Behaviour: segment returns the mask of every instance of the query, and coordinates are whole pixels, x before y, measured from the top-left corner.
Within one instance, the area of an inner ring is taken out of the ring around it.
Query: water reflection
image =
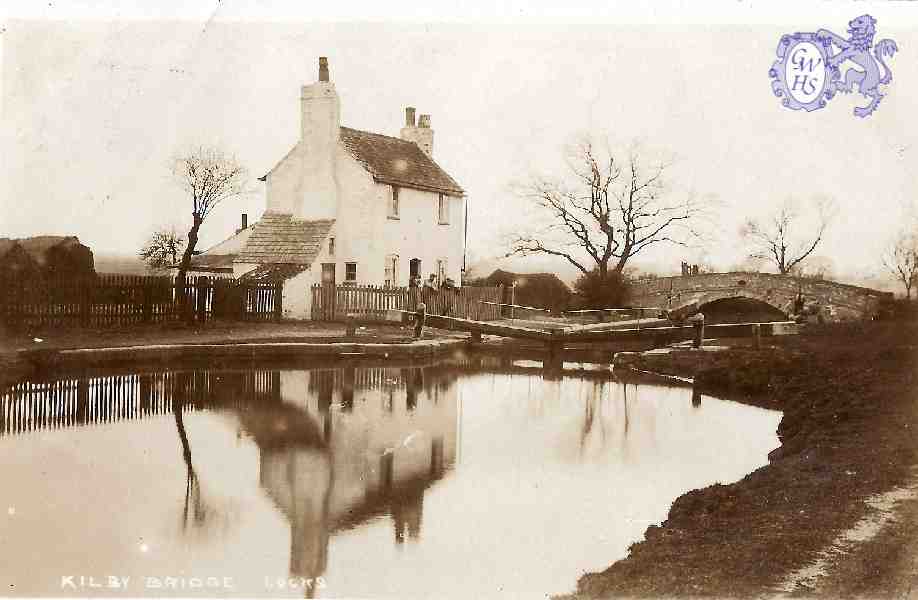
[[[0,394],[0,477],[16,483],[0,492],[0,503],[28,508],[1,522],[0,582],[15,595],[100,595],[105,589],[61,589],[59,576],[117,574],[135,578],[129,595],[194,595],[196,589],[145,589],[143,578],[152,575],[234,576],[234,589],[219,592],[249,596],[498,597],[569,591],[580,572],[619,559],[650,523],[662,521],[670,502],[682,492],[718,481],[733,481],[762,463],[777,441],[774,431],[780,414],[706,398],[687,389],[615,383],[606,370],[569,369],[567,363],[547,376],[538,364],[480,356],[422,366],[174,371],[84,375],[50,381],[28,381]],[[288,577],[328,580],[328,589],[306,586],[279,588],[266,582]]]

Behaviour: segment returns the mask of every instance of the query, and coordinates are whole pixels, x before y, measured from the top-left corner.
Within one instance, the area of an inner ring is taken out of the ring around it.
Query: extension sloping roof
[[[348,151],[380,182],[416,188],[453,195],[464,195],[464,189],[440,167],[413,142],[393,137],[344,127],[340,127],[340,140]]]
[[[287,214],[265,212],[260,220],[252,226],[252,233],[234,262],[239,263],[274,263],[310,265],[319,253],[322,242],[331,229],[335,220],[298,220]]]
[[[233,268],[233,263],[237,255],[227,254],[211,254],[203,253],[198,255],[193,256],[191,260],[190,270],[206,272],[220,272],[225,271],[232,272]]]
[[[191,270],[205,272],[233,272],[233,262],[245,245],[252,232],[252,227],[248,228],[239,230],[233,235],[214,246],[199,254],[193,256],[191,260]]]
[[[242,275],[240,279],[244,281],[257,282],[272,282],[283,281],[294,277],[307,269],[309,265],[282,263],[271,263],[264,264]]]

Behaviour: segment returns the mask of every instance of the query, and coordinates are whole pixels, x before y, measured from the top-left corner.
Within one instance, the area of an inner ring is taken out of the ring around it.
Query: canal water
[[[418,598],[537,598],[571,591],[582,572],[601,569],[626,555],[629,544],[641,539],[646,528],[665,519],[672,500],[691,489],[735,481],[767,462],[767,453],[779,445],[775,432],[781,413],[693,394],[688,387],[614,382],[607,366],[567,364],[562,376],[547,376],[537,363],[484,357],[399,367],[354,363],[346,367],[111,371],[24,382],[0,394],[0,595],[191,596]]]

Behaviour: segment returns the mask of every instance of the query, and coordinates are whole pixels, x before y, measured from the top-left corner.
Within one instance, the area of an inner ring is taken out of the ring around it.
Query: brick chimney
[[[300,154],[302,167],[298,202],[293,208],[293,217],[307,219],[320,219],[335,218],[337,210],[337,194],[335,158],[340,128],[340,102],[334,86],[330,79],[327,57],[319,57],[318,81],[301,89],[301,129]]]
[[[415,123],[415,107],[406,107],[406,124],[401,130],[401,139],[413,142],[428,156],[432,158],[433,140],[433,131],[430,127],[430,115],[426,114],[421,114],[416,125]]]

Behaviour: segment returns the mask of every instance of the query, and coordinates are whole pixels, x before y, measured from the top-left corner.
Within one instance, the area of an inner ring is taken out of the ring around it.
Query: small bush
[[[601,308],[611,308],[627,306],[629,298],[629,281],[619,273],[613,272],[607,272],[604,278],[597,268],[588,273],[580,276],[574,284],[574,288],[577,294],[576,303],[578,309]]]

